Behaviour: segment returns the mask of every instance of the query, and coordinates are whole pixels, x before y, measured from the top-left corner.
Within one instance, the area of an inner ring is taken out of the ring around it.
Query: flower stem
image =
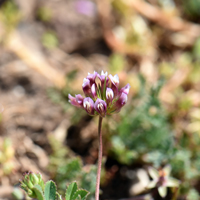
[[[100,182],[101,169],[102,159],[102,148],[103,150],[102,143],[102,130],[101,132],[102,126],[102,121],[103,119],[100,115],[99,117],[98,131],[99,145],[98,160],[98,166],[97,170],[96,185],[95,200],[99,200],[99,196]]]

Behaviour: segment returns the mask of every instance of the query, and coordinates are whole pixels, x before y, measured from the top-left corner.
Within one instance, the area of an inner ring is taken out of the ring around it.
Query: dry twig
[[[63,74],[57,70],[51,67],[46,60],[44,55],[43,55],[39,49],[29,48],[22,38],[19,32],[16,31],[11,34],[7,44],[7,47],[17,55],[29,66],[33,68],[39,72],[46,78],[52,82],[53,84],[59,88],[63,88],[65,85],[65,78]]]

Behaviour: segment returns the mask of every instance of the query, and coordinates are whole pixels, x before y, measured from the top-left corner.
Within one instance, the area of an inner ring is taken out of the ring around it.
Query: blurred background
[[[90,191],[89,200],[94,199],[96,168],[96,163],[98,155],[98,143],[97,134],[98,118],[88,116],[85,111],[75,108],[68,103],[68,94],[82,94],[82,82],[89,72],[105,70],[113,75],[118,73],[121,87],[129,83],[131,87],[127,104],[120,113],[107,117],[103,122],[103,136],[104,160],[101,181],[101,199],[118,199],[122,198],[143,199],[162,199],[156,189],[149,190],[145,188],[151,180],[147,170],[149,166],[161,169],[168,164],[172,167],[171,176],[181,181],[179,188],[169,188],[165,199],[198,200],[200,189],[200,58],[200,0],[65,0],[0,0],[0,159],[0,199],[28,199],[19,187],[19,180],[26,171],[40,172],[45,180],[51,179],[56,181],[58,190],[63,194],[66,187],[70,182],[76,180],[79,186]]]

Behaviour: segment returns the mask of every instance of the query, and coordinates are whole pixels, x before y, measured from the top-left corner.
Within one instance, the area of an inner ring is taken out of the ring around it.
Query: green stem
[[[96,189],[95,196],[95,200],[99,200],[99,196],[100,182],[101,169],[102,159],[102,148],[103,150],[102,143],[102,130],[101,132],[102,126],[102,121],[103,119],[100,115],[99,118],[98,131],[99,145],[98,160],[97,176],[96,181]]]

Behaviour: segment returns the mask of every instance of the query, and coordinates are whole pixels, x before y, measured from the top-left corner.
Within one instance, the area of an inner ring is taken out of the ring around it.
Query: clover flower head
[[[71,104],[77,107],[85,109],[88,114],[93,116],[98,115],[102,117],[104,117],[113,113],[119,112],[124,105],[126,104],[128,97],[127,97],[129,92],[130,86],[129,84],[119,90],[119,78],[117,74],[113,76],[108,74],[107,72],[102,71],[100,76],[95,70],[93,74],[88,73],[87,77],[83,80],[82,88],[84,93],[86,97],[85,98],[83,97],[79,94],[74,97],[69,94],[68,97]],[[97,77],[100,81],[96,81]]]
[[[157,187],[159,192],[160,196],[164,198],[167,194],[167,187],[178,187],[180,183],[180,181],[174,178],[169,176],[171,171],[171,167],[170,165],[166,165],[165,167],[159,170],[154,169],[156,168],[150,167],[149,167],[148,171],[150,175],[153,180],[151,181],[147,187],[148,188],[152,188]]]

